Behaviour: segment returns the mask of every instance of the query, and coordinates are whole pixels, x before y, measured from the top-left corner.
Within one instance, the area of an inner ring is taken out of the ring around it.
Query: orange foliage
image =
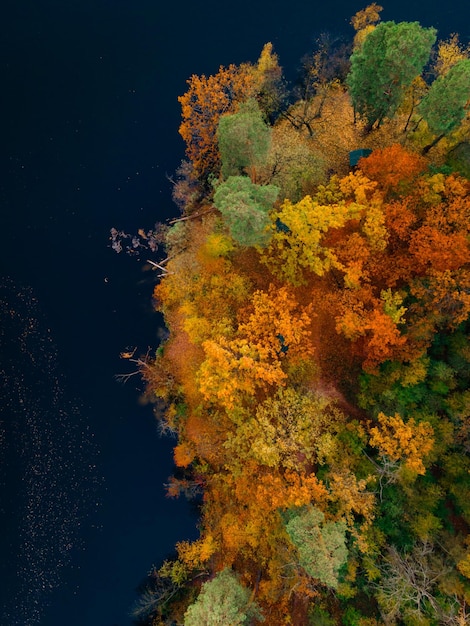
[[[195,448],[198,457],[213,463],[220,461],[221,453],[221,449],[226,433],[223,429],[223,423],[217,425],[209,415],[200,416],[195,410],[189,416],[185,424],[185,436]]]
[[[253,396],[257,390],[284,384],[287,376],[282,367],[283,360],[292,363],[309,357],[313,352],[313,347],[310,339],[311,307],[301,308],[287,287],[275,288],[272,284],[267,292],[257,291],[253,294],[251,304],[241,315],[243,321],[239,325],[236,335],[232,341],[222,336],[202,342],[206,358],[199,369],[198,378],[201,392],[206,400],[218,403],[227,409],[232,409],[241,398]]]
[[[287,376],[282,370],[279,359],[272,359],[269,349],[249,343],[246,339],[235,339],[229,342],[221,336],[217,341],[208,340],[203,343],[206,358],[201,365],[198,374],[199,388],[205,400],[218,404],[228,410],[232,409],[245,397],[253,396],[258,388],[265,389],[270,386],[283,385]]]
[[[405,422],[400,415],[387,416],[380,412],[378,416],[378,425],[370,428],[370,445],[378,448],[381,454],[394,461],[404,460],[405,465],[408,469],[417,474],[425,474],[425,468],[423,460],[430,452],[434,445],[434,430],[427,421],[417,422],[412,418]]]
[[[210,77],[193,75],[188,81],[189,89],[184,95],[178,98],[182,108],[182,121],[179,131],[186,144],[186,154],[193,164],[195,177],[203,177],[209,173],[216,175],[220,168],[220,161],[217,144],[216,132],[220,118],[223,114],[233,112],[238,104],[253,95],[256,82],[256,76],[252,67],[247,64],[243,64],[239,66],[231,65],[227,68],[221,67],[218,73]]]
[[[188,444],[183,442],[174,447],[174,457],[175,465],[179,467],[186,467],[193,461],[195,457],[194,452]]]
[[[156,395],[168,402],[167,423],[179,433],[173,461],[181,469],[191,465],[195,475],[170,484],[171,495],[204,485],[200,540],[178,544],[179,564],[212,571],[233,566],[243,582],[255,590],[269,624],[289,623],[297,593],[304,599],[320,593],[298,568],[298,555],[285,530],[285,510],[314,505],[330,519],[343,521],[361,553],[371,555],[375,549],[371,528],[377,504],[369,487],[371,466],[362,451],[367,444],[377,449],[377,471],[405,469],[413,475],[423,474],[434,443],[434,430],[428,422],[381,414],[366,435],[365,414],[352,404],[360,368],[375,373],[384,361],[407,361],[408,386],[424,381],[427,373],[418,357],[426,351],[437,329],[453,329],[470,315],[470,183],[455,175],[425,173],[426,159],[396,144],[378,149],[347,174],[348,151],[361,140],[361,126],[355,124],[349,95],[337,82],[328,88],[319,108],[318,97],[290,107],[288,120],[274,126],[274,143],[262,176],[280,184],[287,197],[272,213],[271,242],[263,249],[239,249],[213,207],[205,204],[198,216],[190,215],[169,232],[167,270],[154,292],[172,334],[157,359],[159,372],[146,374]],[[222,115],[233,113],[250,96],[275,98],[280,69],[270,44],[266,46],[257,66],[221,67],[217,75],[190,78],[187,93],[179,98],[182,108],[181,133],[196,176],[203,183],[220,172],[216,130]],[[354,17],[355,28],[368,31],[378,19],[380,7],[374,3]],[[330,166],[337,172],[326,184],[316,184]],[[306,188],[312,194],[299,197]]]
[[[365,329],[368,334],[364,350],[365,354],[364,368],[368,370],[374,370],[380,363],[393,358],[397,347],[401,346],[406,342],[406,338],[400,334],[396,324],[389,315],[380,310],[374,309],[368,317],[366,324]]]
[[[310,338],[310,327],[313,315],[313,304],[302,308],[297,301],[291,289],[287,286],[277,287],[270,285],[267,292],[257,291],[253,294],[251,306],[243,314],[244,321],[239,325],[238,331],[242,336],[261,349],[266,350],[272,358],[286,357],[291,361],[299,357],[308,358],[313,354],[313,348]]]
[[[278,511],[292,507],[296,507],[314,503],[320,504],[326,502],[328,494],[326,488],[313,474],[301,475],[293,471],[282,473],[263,467],[252,461],[247,461],[236,476],[232,474],[218,475],[214,480],[207,495],[208,506],[206,510],[205,521],[208,527],[218,524],[220,517],[224,520],[222,527],[221,544],[231,555],[231,559],[235,559],[237,553],[249,553],[253,555],[260,551],[258,558],[269,558],[275,551],[275,546],[267,544],[268,527],[274,535],[283,535],[282,524]],[[233,524],[236,533],[229,532]]]
[[[299,507],[313,502],[317,503],[325,501],[327,491],[314,474],[304,475],[289,470],[282,474],[266,474],[253,481],[253,475],[248,476],[248,484],[241,480],[237,482],[235,492],[241,500],[256,502],[256,507],[261,510],[272,511],[283,508]],[[258,475],[259,468],[255,471]]]
[[[389,234],[389,240],[392,246],[402,244],[408,240],[411,230],[417,219],[414,208],[414,201],[412,197],[408,197],[388,203],[385,207],[385,222],[387,230]]]
[[[399,190],[400,184],[404,184],[409,183],[426,169],[426,161],[422,156],[408,151],[398,144],[376,150],[367,157],[359,160],[359,167],[369,179],[377,181],[385,193],[392,191]]]
[[[374,297],[369,289],[365,288],[351,292],[345,291],[342,298],[341,314],[336,316],[336,329],[353,342],[360,340],[359,345],[364,369],[372,371],[381,363],[386,360],[393,359],[396,355],[396,351],[405,344],[406,338],[402,336],[397,326],[401,320],[401,315],[394,316],[392,311],[388,310],[386,300],[383,296],[379,299]]]
[[[430,268],[436,271],[455,270],[470,261],[470,248],[468,239],[466,235],[462,233],[454,233],[446,234],[432,226],[425,225],[413,233],[410,243],[410,252],[413,256],[416,264],[422,270]]]
[[[445,324],[451,329],[456,328],[459,324],[467,319],[470,313],[470,271],[462,269],[455,271],[448,270],[441,272],[430,270],[426,279],[412,281],[411,293],[417,300],[409,309],[425,322],[425,328],[428,334],[434,331],[435,326]]]
[[[205,534],[203,537],[192,543],[185,541],[179,542],[176,546],[178,555],[182,562],[192,568],[203,568],[207,563],[207,562],[218,548],[217,542],[214,539],[211,534]]]
[[[182,327],[182,319],[180,315],[173,314],[167,318],[171,319],[173,332],[171,338],[165,345],[165,359],[168,364],[170,372],[181,385],[187,402],[196,406],[200,402],[201,398],[200,393],[195,380],[194,373],[198,368],[203,356],[202,350],[191,342],[189,337]]]
[[[383,9],[383,7],[374,2],[366,7],[366,8],[357,12],[351,19],[351,23],[353,27],[356,31],[359,31],[377,23],[380,19],[380,13]]]

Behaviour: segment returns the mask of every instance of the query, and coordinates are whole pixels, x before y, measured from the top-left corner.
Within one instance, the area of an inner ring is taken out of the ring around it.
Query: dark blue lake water
[[[152,409],[140,403],[141,383],[136,375],[124,386],[114,376],[131,368],[119,358],[120,351],[136,348],[138,354],[156,347],[163,321],[151,309],[153,276],[143,270],[144,261],[111,252],[108,239],[111,226],[134,232],[175,214],[166,173],[172,173],[183,156],[183,145],[177,133],[180,112],[177,100],[190,73],[214,73],[219,65],[257,59],[263,45],[271,40],[291,78],[299,58],[308,50],[315,35],[324,30],[347,32],[350,16],[367,3],[333,0],[329,3],[240,2],[225,9],[219,2],[163,4],[158,0],[4,0],[0,30],[0,78],[2,89],[0,172],[0,272],[1,405],[0,518],[0,623],[10,626],[128,626],[136,587],[151,567],[163,559],[177,540],[196,537],[195,519],[187,502],[165,499],[164,483],[172,471],[171,442],[159,437]],[[389,2],[382,19],[413,20],[438,27],[443,38],[455,30],[468,40],[466,2]]]

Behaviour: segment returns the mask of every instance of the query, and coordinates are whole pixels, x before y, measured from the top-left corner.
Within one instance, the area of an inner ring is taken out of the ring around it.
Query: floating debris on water
[[[0,623],[12,626],[35,626],[39,624],[52,592],[58,588],[67,569],[73,567],[72,554],[82,548],[82,527],[90,514],[99,506],[97,495],[102,480],[96,467],[97,451],[91,430],[77,402],[67,393],[66,382],[60,372],[59,356],[39,302],[31,288],[20,286],[7,277],[0,286],[0,393],[2,399],[0,413],[0,488],[2,495],[0,502],[0,543],[2,554],[0,572],[2,581]]]

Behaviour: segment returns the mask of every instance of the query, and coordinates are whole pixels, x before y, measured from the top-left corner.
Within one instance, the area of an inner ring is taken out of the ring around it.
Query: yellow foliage
[[[457,563],[457,567],[461,574],[467,578],[470,579],[470,553],[467,553],[467,555]]]
[[[288,287],[277,288],[270,286],[268,292],[258,290],[253,294],[251,306],[247,308],[244,321],[240,323],[235,338],[230,340],[220,336],[201,343],[205,353],[205,359],[198,372],[199,387],[205,399],[220,404],[230,410],[235,406],[237,400],[244,396],[253,396],[258,388],[264,389],[277,385],[283,385],[287,377],[282,366],[283,361],[294,362],[313,353],[313,347],[310,340],[312,315],[311,306],[304,308],[300,307]]]
[[[256,345],[261,350],[266,350],[273,359],[284,356],[291,361],[300,355],[304,358],[313,355],[313,347],[310,340],[311,332],[309,328],[312,322],[313,314],[313,304],[302,308],[298,303],[292,291],[287,286],[277,287],[271,284],[267,292],[259,290],[254,292],[248,315],[238,328],[239,334],[252,344]]]
[[[307,101],[300,101],[291,106],[288,113],[299,134],[306,139],[315,155],[321,158],[324,164],[324,171],[333,171],[340,176],[348,174],[349,153],[353,146],[363,145],[362,124],[355,121],[353,107],[347,90],[337,81],[332,81],[317,95]],[[306,132],[307,128],[306,123],[311,130]]]
[[[362,232],[366,235],[368,242],[372,251],[382,251],[386,248],[388,240],[388,232],[385,226],[385,217],[383,212],[379,203],[371,203],[367,210],[362,228]]]
[[[295,284],[302,281],[302,269],[306,269],[320,276],[335,265],[336,258],[330,249],[323,245],[323,237],[330,228],[339,228],[343,226],[351,214],[350,208],[343,203],[339,204],[320,205],[308,195],[294,205],[287,199],[279,211],[274,216],[274,220],[278,219],[287,229],[277,229],[272,236],[271,242],[262,257],[264,262],[269,266],[274,265],[275,269]]]
[[[415,359],[408,364],[403,364],[399,371],[397,373],[396,379],[400,381],[400,386],[407,387],[414,386],[424,381],[427,375],[430,361],[430,359],[426,357],[422,357]]]
[[[383,9],[383,7],[374,2],[369,5],[364,9],[357,12],[351,19],[351,23],[353,27],[356,31],[360,31],[368,26],[375,24],[380,21],[380,13]]]
[[[350,525],[354,524],[354,519],[351,514],[352,512],[363,516],[366,521],[370,522],[373,517],[373,510],[375,501],[374,494],[366,491],[368,482],[372,478],[366,479],[358,479],[353,473],[346,470],[340,471],[332,471],[329,477],[330,492],[329,499],[338,504],[340,513]]]
[[[470,54],[470,47],[465,47],[460,43],[458,34],[453,33],[447,40],[439,41],[438,45],[436,61],[435,60],[434,68],[438,75],[441,76],[445,75],[453,65],[455,65],[458,61],[469,58]]]
[[[354,40],[354,48],[360,48],[368,34],[375,29],[375,25],[380,21],[380,13],[383,9],[383,7],[374,2],[366,7],[366,8],[357,12],[351,19],[351,23],[356,33]]]
[[[396,292],[393,293],[391,289],[381,290],[381,299],[384,303],[383,305],[384,313],[390,317],[395,324],[400,324],[404,322],[403,317],[407,310],[407,308],[401,306],[404,298],[400,293]]]
[[[436,329],[444,332],[467,319],[470,308],[469,238],[470,234],[470,183],[457,175],[430,174],[429,160],[404,149],[412,141],[403,134],[405,124],[413,125],[412,111],[428,87],[420,77],[413,82],[396,117],[366,135],[363,123],[355,120],[347,87],[318,75],[319,64],[311,66],[317,94],[293,105],[274,124],[267,164],[257,169],[257,183],[279,185],[287,198],[270,213],[272,238],[267,248],[241,250],[226,233],[213,207],[202,205],[169,232],[164,276],[154,292],[171,333],[148,379],[155,394],[168,401],[167,424],[178,432],[179,441],[173,452],[176,466],[192,468],[172,491],[204,487],[200,540],[179,543],[173,577],[190,579],[195,568],[215,571],[230,565],[263,604],[269,624],[304,623],[307,600],[323,592],[300,574],[284,526],[286,509],[316,505],[329,520],[344,521],[355,542],[341,594],[352,598],[360,569],[379,588],[384,556],[391,534],[384,523],[373,524],[375,509],[383,522],[385,499],[376,503],[375,490],[390,478],[387,488],[400,490],[406,528],[423,540],[440,533],[446,521],[452,525],[454,512],[438,506],[448,492],[455,497],[459,520],[467,521],[467,468],[460,452],[469,439],[463,425],[468,412],[460,381],[467,356],[459,352],[450,397],[438,397],[442,410],[431,422],[381,413],[366,433],[365,413],[351,405],[359,368],[373,370],[386,360],[392,361],[376,384],[366,375],[363,380],[369,408],[381,402],[419,402],[419,393],[394,394],[397,388],[414,386],[427,380],[431,360],[423,354]],[[205,184],[208,174],[217,175],[219,163],[216,129],[221,115],[234,112],[245,97],[281,96],[279,59],[268,42],[255,66],[221,68],[216,77],[193,77],[180,101],[183,106],[182,134],[195,170],[190,173]],[[353,17],[357,46],[374,27],[382,7],[374,3]],[[441,471],[433,479],[441,490],[432,501],[417,497],[424,481],[415,480],[434,461]],[[455,41],[440,45],[437,65],[443,74],[463,52]],[[461,574],[452,572],[462,586],[470,575],[470,556],[463,547],[454,560]],[[348,152],[359,146],[375,150],[353,173],[348,170]],[[321,597],[340,621],[339,604]],[[372,459],[362,453],[368,443],[377,449]],[[372,626],[376,620],[365,617],[359,622]],[[374,462],[378,473],[367,475]],[[453,422],[441,415],[448,410]],[[336,173],[325,183],[328,171]]]
[[[354,39],[354,48],[356,49],[360,49],[368,35],[375,29],[375,25],[370,24],[365,26],[361,30],[357,31],[355,36]]]
[[[218,232],[211,232],[208,236],[205,244],[201,248],[201,253],[206,255],[210,258],[216,258],[222,256],[226,256],[235,249],[233,239],[224,233]]]
[[[374,195],[380,201],[380,195],[376,195],[377,182],[371,180],[360,171],[362,170],[357,170],[340,179],[339,184],[341,191],[344,196],[350,196],[354,197],[357,203],[365,206]]]
[[[344,423],[345,417],[327,398],[311,394],[301,393],[289,387],[277,392],[276,396],[269,398],[257,407],[256,414],[244,421],[225,445],[227,449],[241,459],[250,458],[262,465],[275,468],[299,469],[313,463],[324,463],[326,458],[330,458],[336,446],[334,438],[340,423]]]
[[[218,544],[214,538],[210,533],[205,533],[203,537],[191,543],[187,541],[179,542],[176,545],[179,559],[188,566],[195,569],[198,569],[203,567],[211,557],[219,548]]]
[[[229,512],[225,513],[219,521],[220,529],[222,536],[224,547],[232,551],[237,551],[246,544],[250,544],[256,546],[257,533],[254,534],[252,524],[249,530],[245,520],[241,515],[234,511]]]
[[[260,184],[274,184],[280,188],[279,198],[283,199],[288,198],[294,203],[313,190],[320,183],[325,181],[326,175],[325,161],[319,151],[315,149],[315,145],[302,135],[287,120],[277,121],[272,130],[270,146],[265,164],[257,168],[257,179]]]
[[[275,71],[278,67],[278,56],[273,51],[273,45],[270,41],[264,45],[260,56],[257,63],[257,70],[261,73],[265,73]]]
[[[434,429],[427,421],[416,422],[412,417],[405,423],[400,415],[387,416],[380,412],[377,419],[379,425],[370,428],[370,445],[379,449],[380,453],[393,461],[404,460],[405,467],[415,474],[425,474],[425,468],[423,460],[431,451],[434,445]]]

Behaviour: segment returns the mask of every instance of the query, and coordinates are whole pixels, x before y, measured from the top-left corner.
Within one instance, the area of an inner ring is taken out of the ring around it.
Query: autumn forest
[[[470,49],[455,35],[441,41],[436,30],[413,22],[380,21],[381,7],[374,3],[352,17],[353,42],[322,35],[302,61],[297,82],[288,84],[273,46],[267,42],[256,62],[222,67],[213,76],[191,76],[181,98],[181,132],[187,156],[173,177],[173,197],[182,214],[158,230],[165,250],[156,267],[155,307],[163,313],[169,336],[153,354],[137,360],[162,431],[175,436],[175,475],[167,482],[168,496],[192,498],[199,512],[199,539],[177,543],[174,555],[150,573],[134,614],[138,623],[156,626],[314,625],[321,626],[426,626],[470,624]]]

